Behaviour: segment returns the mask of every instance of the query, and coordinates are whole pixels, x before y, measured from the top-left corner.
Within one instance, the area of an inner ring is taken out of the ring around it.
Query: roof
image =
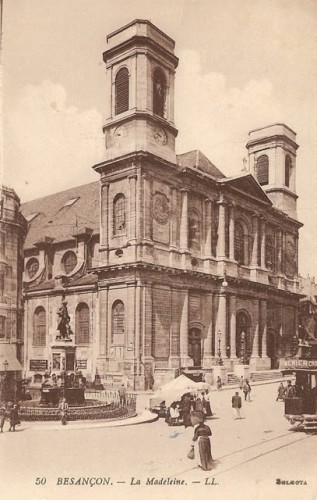
[[[177,155],[177,164],[183,168],[190,168],[198,170],[202,172],[206,173],[216,179],[220,179],[225,178],[225,176],[200,150],[194,150],[189,152]]]
[[[75,233],[84,232],[87,227],[92,229],[94,234],[99,234],[99,230],[100,180],[91,183],[82,185],[27,202],[21,205],[21,210],[24,217],[29,218],[33,215],[28,225],[29,229],[25,243],[25,249],[31,248],[45,237],[51,237],[54,243],[72,239]]]

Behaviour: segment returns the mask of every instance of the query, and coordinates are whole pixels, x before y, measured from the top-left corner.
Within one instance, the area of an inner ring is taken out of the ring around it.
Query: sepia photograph
[[[0,0],[0,493],[6,500],[137,500],[203,498],[218,500],[317,500],[316,450],[317,438],[317,148],[317,4],[315,0],[19,0]]]

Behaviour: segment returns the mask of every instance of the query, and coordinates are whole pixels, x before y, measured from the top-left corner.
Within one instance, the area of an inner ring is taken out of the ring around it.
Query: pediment
[[[221,181],[226,185],[232,189],[243,194],[245,196],[250,197],[268,205],[269,206],[273,206],[271,201],[265,192],[261,187],[252,174],[247,174],[236,177],[229,178]]]

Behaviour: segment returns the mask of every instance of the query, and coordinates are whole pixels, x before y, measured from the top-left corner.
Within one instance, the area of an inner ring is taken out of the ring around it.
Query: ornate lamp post
[[[245,341],[246,341],[245,337],[246,335],[244,331],[242,331],[241,334],[241,342],[240,359],[242,364],[245,365],[246,363],[246,356]]]
[[[293,337],[293,355],[294,357],[297,353],[298,349],[298,338],[295,333]]]
[[[223,361],[221,355],[221,341],[222,333],[219,329],[217,334],[218,340],[218,359],[217,361],[219,366],[223,366]]]

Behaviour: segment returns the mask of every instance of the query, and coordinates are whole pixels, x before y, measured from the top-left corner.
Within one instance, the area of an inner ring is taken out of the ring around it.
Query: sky
[[[297,132],[297,170],[298,218],[305,226],[300,230],[299,269],[303,276],[317,274],[316,256],[317,250],[317,39],[317,1],[311,0],[192,0],[4,0],[3,21],[4,136],[3,153],[5,183],[14,188],[23,202],[98,179],[98,174],[90,167],[103,159],[104,145],[102,126],[106,118],[105,66],[101,54],[106,50],[106,35],[137,18],[148,19],[175,40],[179,65],[176,75],[175,106],[175,124],[179,131],[176,147],[178,154],[198,148],[227,176],[240,174],[243,164],[242,160],[247,154],[245,147],[250,130],[277,122],[284,123]]]

